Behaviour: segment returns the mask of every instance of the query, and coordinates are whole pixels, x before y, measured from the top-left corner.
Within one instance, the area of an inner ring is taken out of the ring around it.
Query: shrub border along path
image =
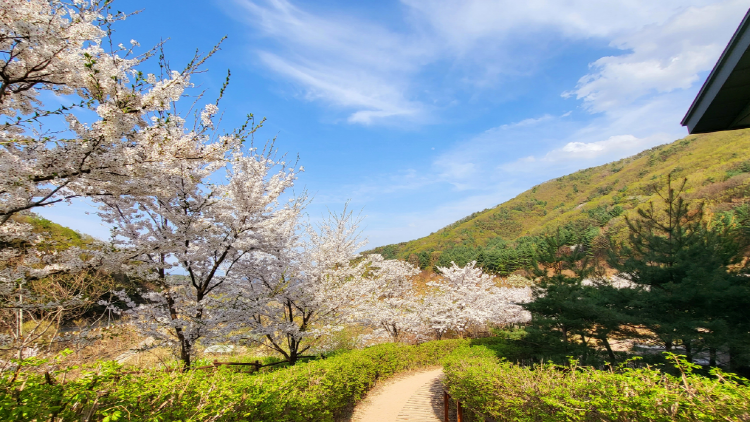
[[[750,421],[750,389],[743,380],[715,370],[712,378],[692,374],[694,366],[675,356],[671,357],[682,374],[677,378],[652,368],[621,368],[612,372],[573,366],[538,365],[532,368],[516,365],[498,358],[492,350],[483,346],[458,348],[445,361],[446,385],[452,397],[459,400],[469,408],[500,421],[738,421]]]
[[[377,381],[407,370],[438,365],[443,358],[459,347],[469,345],[468,340],[443,340],[412,346],[397,344],[384,344],[361,350],[348,352],[323,360],[318,360],[274,372],[252,375],[236,373],[223,368],[213,373],[202,371],[179,373],[148,372],[143,374],[126,374],[115,363],[106,363],[77,380],[64,383],[57,381],[61,375],[54,372],[50,378],[28,371],[15,379],[6,373],[0,379],[0,420],[28,421],[43,420],[82,420],[111,422],[128,420],[177,421],[333,421],[345,414]]]

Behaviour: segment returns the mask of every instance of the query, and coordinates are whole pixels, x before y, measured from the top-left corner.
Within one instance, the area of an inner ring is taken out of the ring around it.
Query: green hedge
[[[443,361],[447,387],[451,395],[476,412],[500,421],[750,421],[750,390],[746,380],[715,370],[710,378],[692,374],[694,366],[676,357],[672,358],[681,376],[675,377],[651,368],[620,368],[611,372],[573,366],[538,365],[532,368],[515,365],[498,358],[495,352],[483,346],[459,348]]]
[[[398,344],[384,344],[302,364],[282,370],[254,375],[244,374],[222,369],[215,373],[200,371],[185,373],[150,372],[142,374],[126,374],[114,363],[102,363],[98,368],[73,381],[60,383],[61,373],[56,373],[49,379],[30,370],[24,371],[14,381],[13,374],[5,373],[0,380],[0,420],[27,421],[55,420],[124,421],[248,421],[332,421],[364,395],[377,380],[405,370],[439,364],[441,360],[455,349],[469,342],[462,340],[446,340],[413,346]]]

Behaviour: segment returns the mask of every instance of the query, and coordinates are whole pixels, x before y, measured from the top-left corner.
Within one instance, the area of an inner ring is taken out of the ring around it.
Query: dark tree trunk
[[[191,364],[191,359],[192,345],[189,339],[185,335],[184,331],[180,327],[176,327],[175,331],[180,347],[180,359],[183,363],[183,371],[189,371]],[[175,302],[168,290],[165,294],[165,298],[167,303],[169,313],[172,320],[177,320],[177,313],[175,307]]]
[[[737,358],[738,356],[738,351],[736,347],[730,344],[729,349],[729,367],[730,371],[735,372],[739,370],[739,363]]]
[[[616,362],[616,357],[606,336],[605,336],[600,339],[605,348],[606,349],[610,359],[610,362],[613,366]]]
[[[191,346],[189,342],[185,339],[183,335],[180,335],[180,344],[181,348],[180,353],[180,358],[183,363],[183,371],[186,372],[190,369],[191,363]]]
[[[687,361],[692,363],[693,359],[692,347],[691,342],[690,340],[683,340],[683,343],[685,348]]]
[[[709,364],[712,368],[717,366],[717,350],[715,347],[711,347],[710,349],[709,347]]]

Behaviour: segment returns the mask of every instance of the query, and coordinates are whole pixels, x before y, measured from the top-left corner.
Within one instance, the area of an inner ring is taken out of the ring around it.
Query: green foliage
[[[618,217],[623,214],[624,210],[622,206],[618,205],[612,206],[606,204],[598,206],[587,211],[588,216],[594,220],[600,227],[604,226],[613,218]]]
[[[537,240],[534,264],[530,268],[536,278],[534,301],[523,305],[533,316],[526,341],[535,344],[533,356],[559,361],[560,355],[578,355],[585,364],[597,364],[604,350],[611,365],[622,359],[609,344],[612,338],[637,338],[645,336],[658,339],[669,352],[678,346],[684,348],[688,362],[698,353],[708,352],[708,366],[717,367],[719,352],[729,356],[729,366],[732,371],[746,373],[750,367],[750,324],[747,319],[747,310],[750,306],[750,279],[744,253],[750,244],[750,213],[745,205],[720,214],[709,224],[703,217],[703,204],[693,205],[683,199],[685,180],[674,186],[669,174],[663,188],[653,187],[658,199],[637,210],[637,215],[626,219],[629,234],[628,241],[618,245],[604,238],[603,247],[609,249],[608,266],[617,270],[622,278],[614,284],[604,280],[597,264],[598,255],[592,252],[596,238],[592,227],[569,225]],[[600,208],[593,213],[610,212],[605,208]]]
[[[527,341],[535,344],[533,353],[538,359],[555,360],[572,354],[580,357],[586,364],[597,364],[600,360],[598,351],[589,347],[592,340],[595,346],[601,346],[606,350],[608,359],[612,364],[618,360],[608,340],[615,334],[633,334],[628,327],[629,318],[625,310],[632,291],[628,289],[617,289],[606,284],[583,283],[597,270],[585,243],[577,244],[571,242],[571,233],[559,229],[556,234],[543,237],[539,243],[536,260],[531,269],[538,282],[534,287],[534,300],[522,306],[532,313],[532,321],[528,330],[530,335]]]
[[[724,178],[726,180],[743,173],[750,173],[750,161],[744,161],[735,166],[729,170],[726,171]]]
[[[439,254],[438,258],[434,265],[436,267],[450,267],[452,261],[460,266],[465,266],[468,262],[476,261],[481,268],[487,272],[505,276],[530,265],[534,257],[537,238],[525,237],[511,243],[504,241],[500,238],[493,239],[485,247],[461,245],[449,248]]]
[[[452,397],[461,401],[468,409],[499,421],[623,421],[633,420],[654,421],[732,421],[747,420],[750,409],[750,390],[745,380],[714,370],[710,379],[692,373],[695,366],[673,355],[669,357],[681,373],[679,377],[671,376],[653,368],[619,366],[617,370],[602,371],[587,367],[578,367],[574,361],[565,367],[550,364],[527,367],[512,364],[498,357],[495,351],[482,346],[456,349],[444,362],[447,388]]]
[[[150,420],[155,421],[332,421],[349,406],[362,398],[375,381],[405,370],[438,364],[441,359],[460,346],[469,344],[467,340],[444,340],[409,346],[401,344],[386,344],[349,352],[271,372],[252,375],[223,368],[217,371],[165,372],[151,371],[140,374],[127,373],[114,363],[102,363],[84,372],[83,376],[71,381],[61,382],[61,371],[46,376],[31,369],[42,367],[43,361],[27,360],[19,376],[6,372],[0,379],[0,420],[27,421],[47,420],[132,421]]]
[[[719,215],[714,224],[709,225],[703,217],[703,205],[691,206],[682,196],[686,182],[673,186],[669,176],[665,188],[656,191],[661,201],[657,208],[652,201],[647,207],[638,210],[638,218],[628,219],[629,240],[610,256],[610,264],[638,286],[627,307],[637,322],[653,331],[669,351],[673,345],[680,344],[684,347],[689,361],[698,350],[709,349],[713,361],[719,348],[729,348],[730,365],[734,371],[750,364],[750,326],[745,315],[750,302],[750,285],[742,259],[747,243],[745,209],[740,207],[735,214],[739,217],[735,223],[728,214]]]

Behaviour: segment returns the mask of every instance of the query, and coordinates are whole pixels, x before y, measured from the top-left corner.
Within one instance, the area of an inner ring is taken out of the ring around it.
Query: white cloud
[[[549,59],[560,45],[608,45],[619,52],[593,61],[578,83],[569,85],[570,109],[581,104],[582,110],[560,116],[560,111],[538,112],[513,123],[498,121],[493,128],[461,140],[447,140],[429,162],[415,162],[403,171],[369,176],[365,180],[337,188],[336,198],[348,198],[371,207],[397,196],[406,203],[391,206],[393,210],[371,213],[368,233],[376,245],[420,237],[470,213],[498,203],[538,183],[586,167],[603,164],[682,137],[686,133],[678,124],[698,89],[702,78],[712,67],[747,8],[746,0],[528,0],[523,2],[503,0],[402,0],[405,16],[394,16],[399,25],[365,20],[296,6],[286,0],[233,0],[248,12],[247,23],[278,45],[254,51],[264,66],[303,88],[305,100],[318,101],[345,109],[350,123],[375,124],[398,119],[429,121],[432,113],[446,111],[434,99],[446,96],[451,107],[465,106],[455,92],[473,96],[501,86],[505,77],[531,73],[537,64]],[[445,198],[440,206],[417,204],[421,195],[439,195]],[[439,83],[425,82],[424,73],[438,69],[445,73]]]
[[[306,86],[306,98],[310,100],[324,100],[339,106],[362,109],[349,115],[348,122],[370,124],[375,120],[391,117],[415,116],[421,113],[422,106],[417,103],[411,102],[403,98],[402,91],[397,87],[382,81],[370,74],[362,74],[356,79],[351,79],[349,72],[322,64],[310,63],[292,63],[274,54],[265,52],[259,52],[259,56],[262,62],[275,71],[288,77]]]
[[[605,152],[606,151],[628,145],[632,145],[641,141],[633,135],[618,135],[609,137],[607,140],[589,143],[579,142],[570,142],[563,147],[559,152],[581,155],[595,156]],[[561,156],[557,156],[554,152],[548,154],[548,157],[553,160],[559,160]]]
[[[404,211],[389,209],[372,212],[368,210],[368,216],[365,222],[365,232],[369,241],[368,248],[414,239],[425,236],[475,212],[498,205],[525,190],[508,183],[499,183],[492,186],[491,190],[479,193],[461,196],[446,194],[445,200],[441,205],[423,210]]]
[[[747,6],[744,0],[628,0],[603,2],[595,0],[530,0],[522,2],[502,0],[402,0],[404,24],[397,32],[385,22],[370,21],[344,14],[298,7],[288,0],[233,0],[234,8],[226,7],[233,16],[243,16],[249,26],[277,44],[272,50],[268,47],[254,50],[263,65],[303,88],[306,100],[319,101],[350,111],[348,123],[370,124],[401,119],[431,122],[430,114],[439,109],[439,98],[449,97],[444,104],[456,105],[450,86],[458,86],[481,93],[489,86],[502,86],[503,75],[526,74],[547,57],[561,37],[571,40],[601,39],[625,54],[603,57],[591,64],[591,69],[567,95],[583,100],[586,109],[592,112],[610,111],[647,95],[692,87],[701,72],[709,70]],[[429,68],[439,63],[446,66],[447,77],[441,86],[425,88],[420,76]]]
[[[418,120],[424,116],[425,105],[409,98],[409,78],[432,53],[429,43],[421,42],[410,35],[397,34],[378,25],[346,16],[321,16],[297,7],[285,0],[252,1],[248,0],[233,0],[245,13],[245,22],[279,44],[279,48],[255,50],[259,58],[265,66],[302,87],[305,93],[304,98],[311,101],[317,100],[346,109],[354,110],[347,119],[350,123],[369,124],[395,118]],[[236,17],[237,10],[227,10]]]
[[[612,111],[648,94],[669,92],[678,89],[688,89],[699,80],[699,73],[711,69],[747,9],[746,1],[735,0],[701,7],[690,7],[672,17],[662,24],[652,24],[635,31],[628,31],[613,40],[610,45],[629,52],[623,55],[603,57],[591,64],[592,72],[582,77],[574,91],[563,94],[583,100],[586,108],[593,112]]]
[[[555,117],[549,114],[546,114],[542,116],[537,118],[528,118],[515,123],[505,124],[500,127],[501,129],[506,130],[514,128],[530,126],[539,124],[550,120]]]
[[[425,19],[449,48],[464,54],[472,50],[489,48],[494,44],[508,44],[531,34],[538,38],[540,34],[556,37],[560,35],[571,38],[582,39],[593,37],[612,37],[641,28],[650,24],[660,24],[691,5],[699,6],[715,3],[710,0],[638,0],[616,1],[580,0],[527,0],[522,2],[506,0],[402,0],[420,18]]]

